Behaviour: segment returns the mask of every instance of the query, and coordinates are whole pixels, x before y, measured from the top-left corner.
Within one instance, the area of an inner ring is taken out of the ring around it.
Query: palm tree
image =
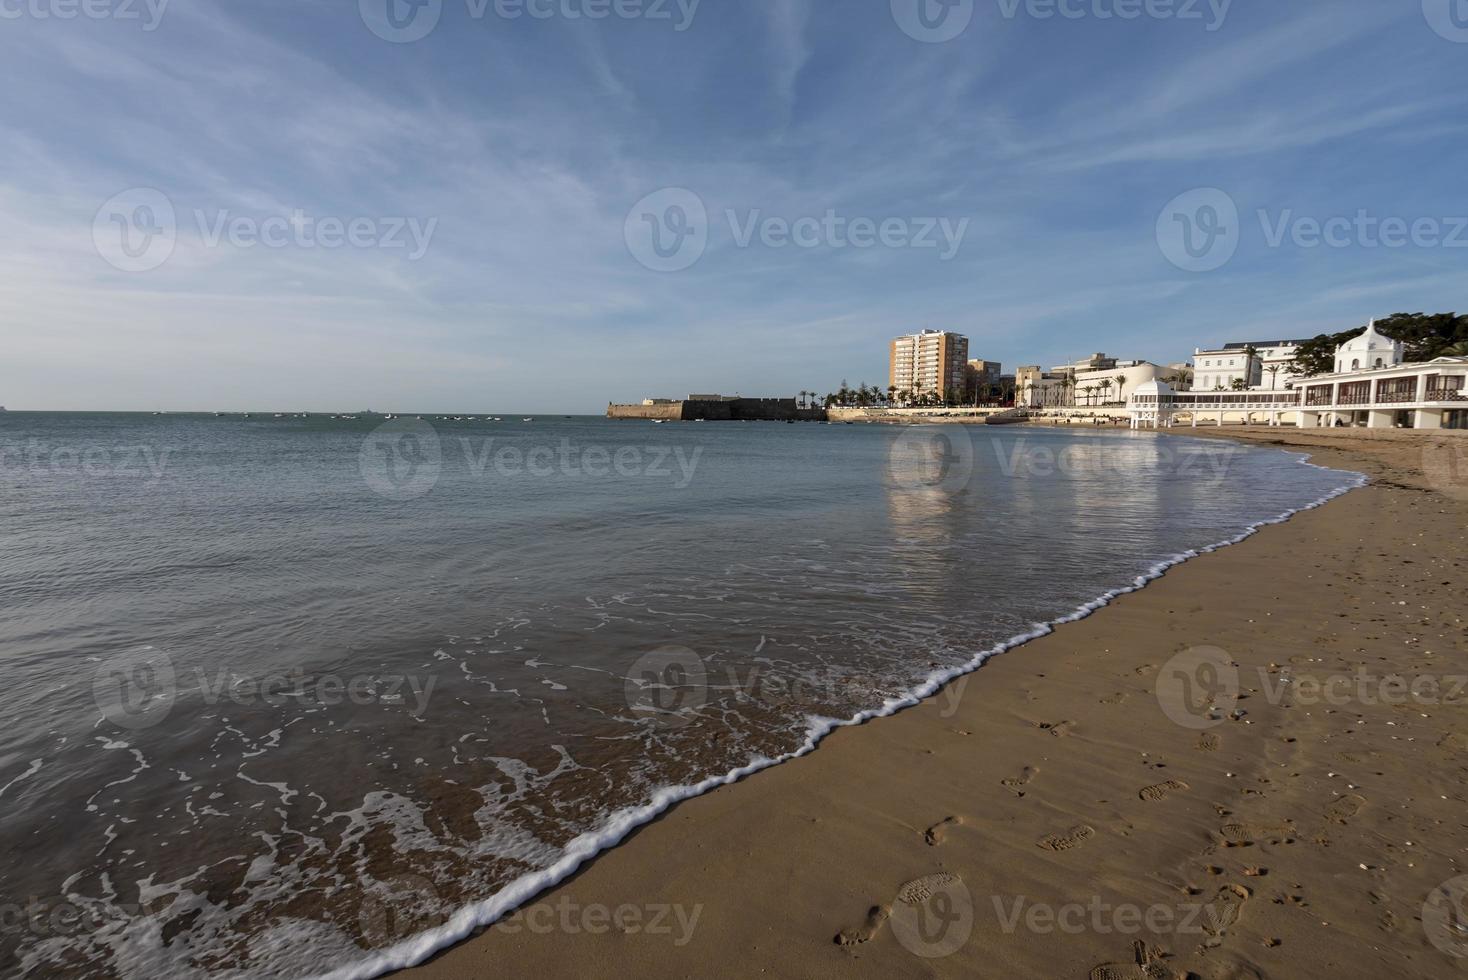
[[[1258,350],[1254,346],[1250,345],[1245,348],[1246,361],[1245,368],[1245,388],[1247,388],[1249,380],[1253,378],[1252,367],[1255,361],[1260,359]]]
[[[1113,386],[1113,381],[1109,378],[1104,378],[1099,384],[1104,399],[1103,403],[1109,403],[1109,394],[1110,390]]]

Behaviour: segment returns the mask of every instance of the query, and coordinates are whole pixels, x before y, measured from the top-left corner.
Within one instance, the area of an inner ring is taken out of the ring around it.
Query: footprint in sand
[[[1157,802],[1167,799],[1171,793],[1190,789],[1187,783],[1177,780],[1167,780],[1167,781],[1143,788],[1138,793],[1140,799],[1150,802]]]
[[[1206,732],[1200,735],[1195,746],[1198,751],[1213,752],[1217,751],[1221,745],[1221,739],[1216,733]]]
[[[953,886],[962,886],[961,878],[951,873],[939,872],[908,881],[898,889],[895,901],[912,906],[922,906],[929,902],[936,894]],[[845,947],[860,945],[869,942],[877,936],[893,915],[893,903],[871,907],[864,923],[858,928],[841,932],[834,939],[835,944]]]
[[[950,873],[941,872],[921,877],[905,883],[898,891],[897,900],[912,905],[923,905],[940,889],[958,883],[961,879]]]
[[[1038,727],[1056,737],[1064,737],[1070,735],[1075,725],[1073,721],[1066,720],[1056,723],[1040,723]]]
[[[1347,794],[1333,801],[1325,810],[1325,814],[1330,821],[1335,823],[1344,824],[1360,812],[1367,802],[1365,798],[1356,794]]]
[[[890,906],[876,906],[870,909],[866,921],[857,929],[840,932],[835,938],[835,944],[842,946],[851,946],[863,944],[873,939],[881,930],[890,916],[891,912]]]
[[[1016,792],[1022,798],[1025,794],[1022,788],[1029,784],[1039,772],[1037,767],[1025,766],[1019,776],[1007,778],[1001,781],[1004,786]]]
[[[1243,906],[1252,896],[1252,890],[1240,885],[1230,884],[1222,887],[1215,898],[1204,910],[1203,928],[1208,934],[1208,939],[1204,942],[1204,947],[1215,947],[1221,944],[1228,930],[1238,923],[1242,917]]]
[[[1053,851],[1060,852],[1069,850],[1078,846],[1092,838],[1095,834],[1094,829],[1087,825],[1079,825],[1064,833],[1048,835],[1037,842],[1037,846]]]
[[[1223,826],[1219,832],[1225,845],[1229,847],[1250,845],[1258,841],[1281,842],[1292,842],[1292,838],[1297,834],[1292,822],[1286,821],[1281,823],[1262,824],[1250,823],[1230,823]]]
[[[925,841],[930,846],[936,846],[944,843],[949,828],[963,825],[963,819],[958,816],[951,816],[929,828],[925,834]]]
[[[1096,966],[1089,973],[1090,980],[1172,980],[1178,975],[1166,968],[1160,961],[1162,954],[1147,947],[1146,943],[1139,940],[1134,943],[1134,961],[1130,963],[1109,963]]]

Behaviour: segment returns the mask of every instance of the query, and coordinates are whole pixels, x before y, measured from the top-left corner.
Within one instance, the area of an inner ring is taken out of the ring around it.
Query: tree
[[[1243,378],[1236,378],[1231,381],[1230,388],[1234,391],[1247,391],[1249,386],[1247,380]]]
[[[1284,366],[1276,362],[1265,367],[1264,371],[1269,374],[1271,379],[1270,390],[1275,390],[1277,386],[1277,376],[1283,370]]]
[[[1420,312],[1414,314],[1398,313],[1377,322],[1377,330],[1385,336],[1403,342],[1405,360],[1412,362],[1423,362],[1442,356],[1447,349],[1468,342],[1468,315],[1461,316],[1455,313],[1444,313],[1429,315]]]
[[[1376,328],[1382,335],[1404,343],[1404,359],[1410,362],[1430,361],[1456,346],[1468,342],[1468,316],[1454,313],[1425,314],[1398,313],[1377,321]],[[1363,328],[1356,327],[1334,334],[1321,334],[1300,346],[1291,365],[1293,372],[1305,378],[1334,372],[1336,349],[1348,340],[1361,334]]]
[[[1100,386],[1103,397],[1103,403],[1108,403],[1110,390],[1113,386],[1113,381],[1109,378],[1105,378],[1100,382]]]
[[[1258,350],[1252,345],[1247,345],[1244,352],[1246,359],[1244,374],[1245,383],[1244,387],[1236,390],[1246,390],[1253,377],[1253,373],[1252,369],[1256,361],[1260,360],[1260,356]]]

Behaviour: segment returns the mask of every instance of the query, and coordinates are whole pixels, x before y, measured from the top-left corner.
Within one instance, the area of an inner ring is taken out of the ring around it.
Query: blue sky
[[[335,409],[599,412],[608,401],[703,391],[779,394],[885,380],[887,339],[926,326],[967,333],[974,356],[1049,365],[1099,351],[1172,363],[1213,342],[1330,332],[1398,311],[1468,310],[1468,200],[1462,179],[1468,124],[1468,2],[1450,0],[1233,0],[1232,4],[1155,0],[1135,20],[1104,16],[1129,0],[1068,0],[1070,16],[1045,17],[1045,0],[957,0],[968,26],[950,40],[919,40],[901,29],[909,0],[668,1],[668,17],[581,17],[597,0],[555,0],[546,17],[507,18],[473,0],[443,0],[433,30],[410,44],[382,40],[381,0],[90,0],[104,16],[59,19],[69,0],[0,0],[0,208],[0,403],[16,409]],[[687,269],[655,272],[640,261],[638,201],[670,187],[704,206],[706,245]],[[1204,272],[1179,267],[1169,202],[1203,187],[1222,191],[1239,212]],[[106,237],[137,212],[138,192],[162,195],[174,212],[166,260],[144,271],[118,267]],[[897,223],[887,244],[839,247],[824,230],[801,247],[740,229],[830,214],[844,222]],[[292,216],[366,223],[356,245],[308,248],[300,233],[249,248],[247,230]],[[1416,225],[1415,239],[1387,248],[1356,217]],[[1351,219],[1337,245],[1311,245],[1310,220]],[[964,232],[956,247],[911,248],[927,224]],[[238,221],[245,237],[215,235]]]

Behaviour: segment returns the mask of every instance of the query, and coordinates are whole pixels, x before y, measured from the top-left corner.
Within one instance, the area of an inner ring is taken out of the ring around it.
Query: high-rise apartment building
[[[941,396],[947,392],[963,392],[968,356],[968,338],[954,333],[934,330],[926,330],[920,333],[895,338],[891,344],[889,384],[900,392],[907,392],[917,395],[929,394]]]

